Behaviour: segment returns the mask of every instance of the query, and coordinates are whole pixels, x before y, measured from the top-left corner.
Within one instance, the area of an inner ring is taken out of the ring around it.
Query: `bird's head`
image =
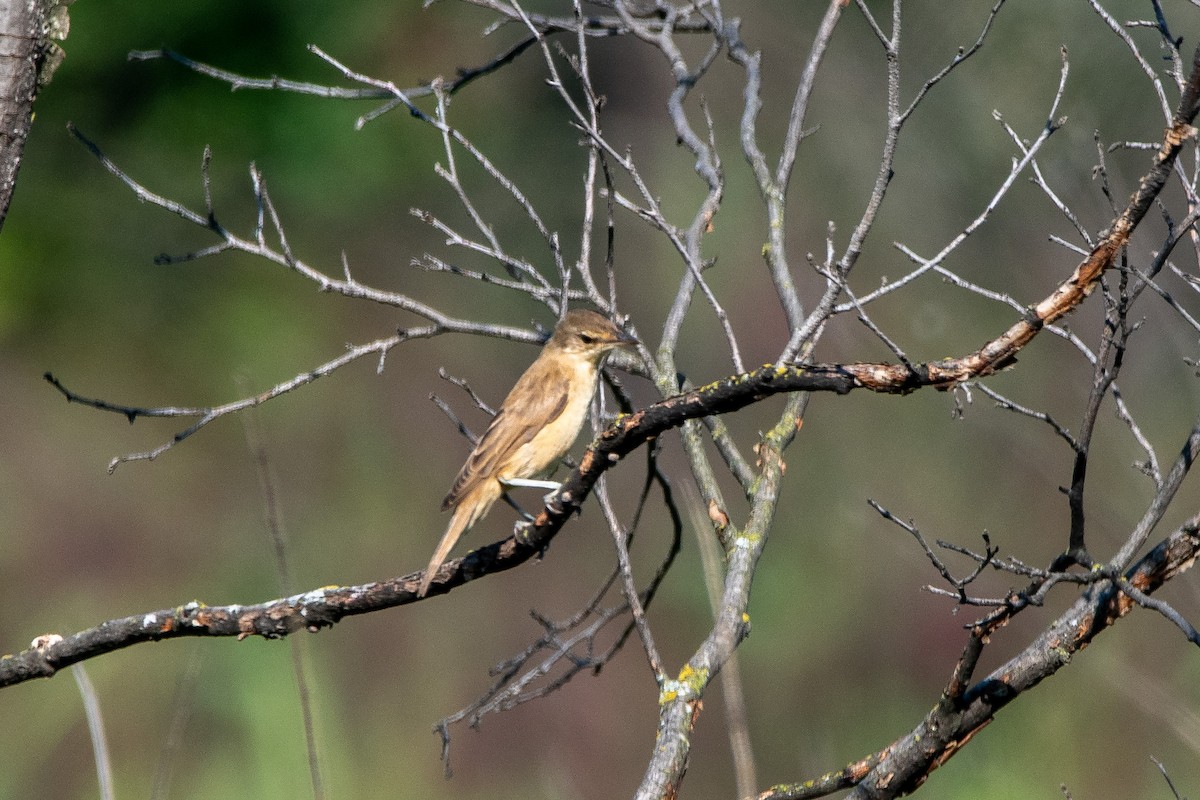
[[[624,332],[612,322],[597,312],[586,309],[576,309],[568,312],[556,327],[547,346],[558,349],[567,353],[583,355],[597,362],[609,351],[622,346],[633,346],[638,344],[638,340]]]

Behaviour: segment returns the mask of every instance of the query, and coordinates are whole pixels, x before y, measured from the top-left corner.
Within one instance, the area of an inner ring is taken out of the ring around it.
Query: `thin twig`
[[[122,463],[143,460],[153,460],[219,418],[259,405],[310,383],[335,371],[346,364],[368,355],[378,354],[382,357],[388,351],[408,339],[435,335],[437,329],[431,328],[413,329],[363,345],[349,346],[345,354],[271,387],[263,392],[218,406],[208,407],[178,407],[172,406],[152,408],[122,405],[82,396],[68,389],[51,373],[45,373],[45,379],[57,388],[68,401],[123,415],[132,423],[139,417],[197,417],[193,424],[176,433],[170,440],[148,451],[131,453],[113,458],[109,463],[108,470],[110,474]]]

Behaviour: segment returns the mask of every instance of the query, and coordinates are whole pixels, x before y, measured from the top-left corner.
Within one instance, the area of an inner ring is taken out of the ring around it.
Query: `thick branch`
[[[1075,603],[1022,652],[971,687],[956,703],[945,697],[911,733],[888,748],[869,775],[848,798],[898,797],[923,782],[929,773],[951,757],[1004,706],[1063,667],[1092,640],[1135,607],[1135,602],[1112,581],[1104,581],[1083,594]],[[1167,581],[1191,567],[1200,551],[1199,515],[1165,539],[1126,573],[1126,580],[1143,593],[1150,594]]]
[[[955,697],[948,692],[920,723],[903,738],[837,772],[828,773],[817,780],[791,785],[778,785],[760,794],[757,800],[795,800],[823,797],[855,786],[849,798],[887,798],[903,796],[922,784],[931,772],[954,755],[1007,704],[1068,664],[1074,655],[1137,605],[1113,581],[1105,580],[1094,585],[1022,652]],[[1191,567],[1200,552],[1199,514],[1167,538],[1125,573],[1127,581],[1142,593],[1151,594],[1169,580]]]

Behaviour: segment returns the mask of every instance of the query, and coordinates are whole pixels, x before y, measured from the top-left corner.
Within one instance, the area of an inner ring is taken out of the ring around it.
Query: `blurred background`
[[[408,87],[490,59],[519,35],[506,28],[484,38],[490,15],[460,3],[163,3],[86,1],[72,6],[66,61],[42,95],[0,249],[0,653],[22,650],[33,637],[197,600],[212,604],[261,602],[281,594],[246,426],[226,417],[157,459],[105,471],[111,457],[161,445],[186,424],[123,417],[69,404],[41,378],[47,369],[80,394],[138,406],[219,404],[266,388],[418,319],[390,309],[318,293],[313,285],[269,263],[231,254],[187,264],[155,265],[153,258],[214,245],[213,236],[137,199],[65,131],[69,120],[147,188],[202,211],[201,153],[211,146],[213,198],[221,223],[247,236],[255,220],[248,165],[262,169],[296,255],[335,276],[344,256],[358,280],[486,321],[529,327],[554,321],[527,299],[410,266],[424,252],[479,269],[409,212],[424,208],[467,230],[467,217],[432,165],[445,159],[437,132],[399,111],[354,130],[372,104],[230,88],[165,61],[130,62],[128,52],[164,46],[240,73],[339,84],[341,77],[305,49],[312,43],[359,71]],[[956,420],[953,396],[925,391],[909,397],[816,397],[790,453],[784,499],[752,595],[753,636],[739,649],[760,788],[842,767],[906,733],[938,698],[975,615],[923,590],[938,577],[910,538],[867,507],[870,497],[935,537],[978,548],[985,529],[1006,554],[1043,566],[1065,547],[1071,453],[1045,426],[998,410],[979,393]],[[624,797],[637,785],[654,742],[657,690],[637,646],[546,699],[453,731],[453,780],[445,781],[431,724],[477,698],[491,682],[487,671],[541,633],[528,611],[566,618],[608,574],[614,551],[595,506],[560,536],[544,560],[404,609],[356,618],[301,640],[323,778],[330,797]],[[436,372],[443,366],[496,404],[536,351],[528,345],[445,336],[406,344],[378,365],[363,361],[262,407],[253,418],[275,476],[296,588],[364,582],[420,569],[445,526],[439,503],[469,448],[427,396],[439,392],[478,430],[483,416]],[[1039,135],[1058,84],[1063,44],[1072,64],[1058,130],[1040,158],[1047,178],[1093,234],[1112,217],[1093,172],[1099,140],[1157,142],[1165,122],[1148,80],[1086,2],[1013,2],[1001,12],[985,47],[930,95],[905,128],[889,197],[852,282],[860,295],[911,268],[893,241],[931,257],[982,210],[1008,171],[1016,149],[992,116],[995,109],[1027,140]],[[1137,610],[1059,674],[1006,710],[922,789],[921,797],[1061,797],[1169,797],[1151,757],[1160,758],[1183,793],[1200,793],[1200,686],[1195,652],[1166,620]],[[135,647],[90,661],[113,751],[118,797],[295,799],[312,793],[288,642],[181,640]],[[789,230],[797,281],[814,290],[805,252],[823,257],[830,222],[839,252],[860,214],[876,171],[884,128],[885,58],[861,14],[851,7],[838,28],[818,85],[793,185]],[[449,117],[530,195],[575,258],[584,155],[535,50],[454,96]],[[712,288],[724,299],[748,365],[774,360],[786,335],[759,255],[765,236],[759,199],[737,145],[741,71],[722,57],[699,88],[713,113],[729,187],[708,242]],[[98,791],[86,724],[74,681],[65,675],[0,691],[0,798],[92,798]],[[663,101],[671,88],[661,56],[625,40],[595,40],[591,56],[610,141],[628,147],[673,222],[688,220],[702,188],[668,124]],[[1034,303],[1070,272],[1079,258],[1047,238],[1078,239],[1039,189],[1022,179],[992,218],[947,264],[968,279]],[[1126,399],[1167,465],[1195,419],[1197,341],[1153,298],[1121,379]],[[929,278],[873,307],[873,318],[916,360],[967,353],[1012,323],[1012,311]],[[796,80],[824,4],[775,1],[738,9],[749,48],[763,50],[763,145],[780,143]],[[1152,487],[1130,464],[1143,456],[1105,406],[1087,496],[1092,553],[1107,558],[1142,514]],[[682,267],[664,241],[628,214],[617,216],[618,302],[653,347]],[[990,386],[1077,428],[1092,370],[1060,340],[1043,337]],[[903,102],[980,33],[990,2],[906,6]],[[693,531],[649,616],[671,672],[691,654],[711,622]],[[735,797],[718,681],[697,727],[684,797]],[[468,188],[502,240],[553,275],[549,253],[520,211],[465,158],[459,160]],[[697,299],[678,361],[696,384],[733,371],[710,311]],[[824,360],[884,360],[890,354],[855,320],[835,324],[817,355]],[[982,669],[1003,662],[1072,598],[1065,589],[995,637]],[[652,512],[633,552],[640,576],[650,576],[671,538],[663,511]],[[1122,151],[1106,158],[1113,197],[1122,203],[1149,161],[1145,151]],[[728,420],[746,453],[782,407],[776,399]],[[1179,0],[1163,4],[1188,53],[1200,32],[1197,10]],[[1200,595],[1191,574],[1162,593],[1196,624]],[[468,538],[473,547],[505,534],[509,512],[499,509]],[[1200,503],[1193,478],[1163,525],[1163,536]],[[632,458],[611,476],[617,494],[639,486],[643,462]],[[1070,323],[1094,346],[1100,305],[1094,302]],[[1153,17],[1148,1],[1107,3],[1117,20]],[[687,490],[674,434],[662,454],[680,493]],[[1157,218],[1134,241],[1138,263],[1162,240]],[[1154,30],[1133,30],[1155,69],[1165,68]],[[651,386],[625,379],[641,403],[655,398]],[[989,576],[980,593],[1003,593],[1009,582]],[[684,42],[694,60],[708,43]]]

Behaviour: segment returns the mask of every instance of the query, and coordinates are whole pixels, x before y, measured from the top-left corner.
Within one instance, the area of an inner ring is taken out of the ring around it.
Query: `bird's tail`
[[[435,574],[464,532],[474,520],[473,503],[463,503],[456,507],[448,527],[432,556],[425,570],[417,594],[418,598],[425,596]]]

